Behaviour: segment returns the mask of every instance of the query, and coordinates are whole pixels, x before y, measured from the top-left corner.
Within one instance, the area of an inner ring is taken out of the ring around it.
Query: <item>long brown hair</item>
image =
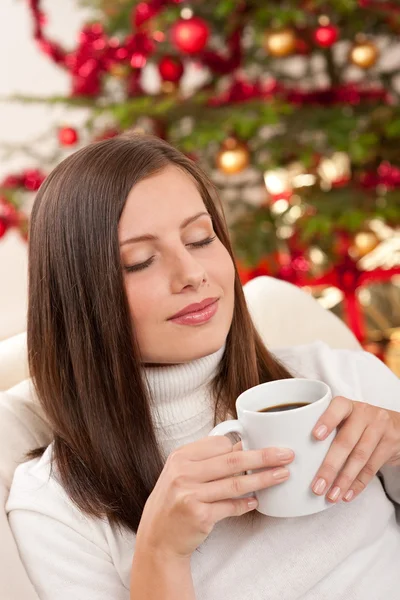
[[[80,509],[89,515],[109,518],[112,523],[126,526],[136,533],[145,503],[164,466],[153,426],[147,389],[142,378],[141,358],[130,316],[124,285],[118,238],[118,224],[128,193],[135,184],[172,164],[183,170],[195,183],[212,218],[216,234],[233,257],[222,206],[212,182],[195,163],[169,144],[155,136],[125,133],[118,137],[91,144],[63,160],[46,179],[36,197],[30,220],[29,253],[28,354],[30,371],[35,388],[54,435],[53,458],[64,489]],[[235,400],[241,392],[262,382],[292,376],[268,351],[256,331],[249,315],[239,277],[236,271],[234,314],[223,357],[213,384],[215,395],[215,423],[235,412]],[[38,457],[42,448],[30,454]]]

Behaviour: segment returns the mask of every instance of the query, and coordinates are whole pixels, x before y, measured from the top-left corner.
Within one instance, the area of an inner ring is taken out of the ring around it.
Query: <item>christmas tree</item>
[[[39,0],[27,0],[27,8],[32,14],[33,34],[41,51],[70,75],[70,94],[66,97],[38,98],[13,98],[17,101],[60,103],[89,108],[91,113],[82,131],[64,125],[57,132],[60,150],[46,166],[8,175],[0,185],[0,238],[11,227],[18,227],[26,238],[29,215],[23,210],[25,193],[37,190],[47,173],[62,158],[87,140],[105,139],[127,128],[159,135],[200,163],[217,185],[225,206],[243,282],[256,275],[268,274],[311,288],[334,286],[344,295],[346,319],[360,340],[365,341],[366,333],[356,290],[370,282],[389,282],[400,273],[400,80],[400,2],[375,0],[283,0],[279,1],[219,0],[212,2],[169,0],[86,0],[83,4],[93,10],[93,19],[81,29],[75,47],[65,48],[46,35],[46,16]]]

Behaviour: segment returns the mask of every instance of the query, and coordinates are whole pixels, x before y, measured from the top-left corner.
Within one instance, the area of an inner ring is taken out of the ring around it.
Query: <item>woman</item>
[[[30,234],[28,336],[30,370],[39,397],[54,434],[54,442],[17,468],[6,510],[22,559],[41,600],[168,600],[263,599],[298,600],[399,598],[400,529],[395,520],[395,502],[400,500],[400,383],[384,365],[368,353],[331,349],[320,343],[270,353],[263,345],[249,317],[233,258],[222,210],[211,182],[192,161],[157,137],[127,134],[88,146],[66,159],[50,174],[37,195],[32,214]],[[280,484],[290,476],[291,449],[271,448],[245,452],[226,437],[206,437],[216,422],[235,415],[235,400],[242,391],[261,382],[290,377],[294,374],[325,380],[336,397],[313,431],[321,440],[338,424],[339,433],[313,484],[314,493],[327,494],[334,506],[313,516],[293,519],[272,519],[254,511],[256,504],[246,493]]]

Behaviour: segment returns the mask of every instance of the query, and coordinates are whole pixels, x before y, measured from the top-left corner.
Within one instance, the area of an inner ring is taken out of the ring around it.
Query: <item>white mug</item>
[[[296,456],[288,466],[290,473],[289,479],[270,488],[254,491],[258,502],[258,511],[271,517],[294,517],[303,516],[319,512],[331,506],[324,496],[317,496],[312,491],[311,484],[325,458],[337,431],[333,431],[324,441],[318,441],[313,437],[312,432],[319,418],[328,407],[332,398],[332,394],[327,384],[318,380],[294,378],[273,381],[254,386],[241,394],[236,400],[237,420],[228,420],[217,425],[208,435],[213,436],[236,432],[241,436],[244,450],[260,449],[266,447],[283,447],[292,449]],[[257,412],[266,408],[295,403],[306,403],[306,406],[277,412]]]

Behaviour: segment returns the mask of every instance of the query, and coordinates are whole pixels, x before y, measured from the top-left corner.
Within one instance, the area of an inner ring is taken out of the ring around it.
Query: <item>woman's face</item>
[[[234,305],[234,266],[228,251],[215,234],[211,220],[198,190],[188,175],[171,165],[158,174],[140,182],[131,189],[119,222],[119,238],[125,285],[131,316],[144,363],[177,363],[189,361],[215,352],[223,346],[231,325]],[[186,308],[195,303],[204,303],[205,307]],[[182,311],[189,312],[184,316],[173,318]]]

